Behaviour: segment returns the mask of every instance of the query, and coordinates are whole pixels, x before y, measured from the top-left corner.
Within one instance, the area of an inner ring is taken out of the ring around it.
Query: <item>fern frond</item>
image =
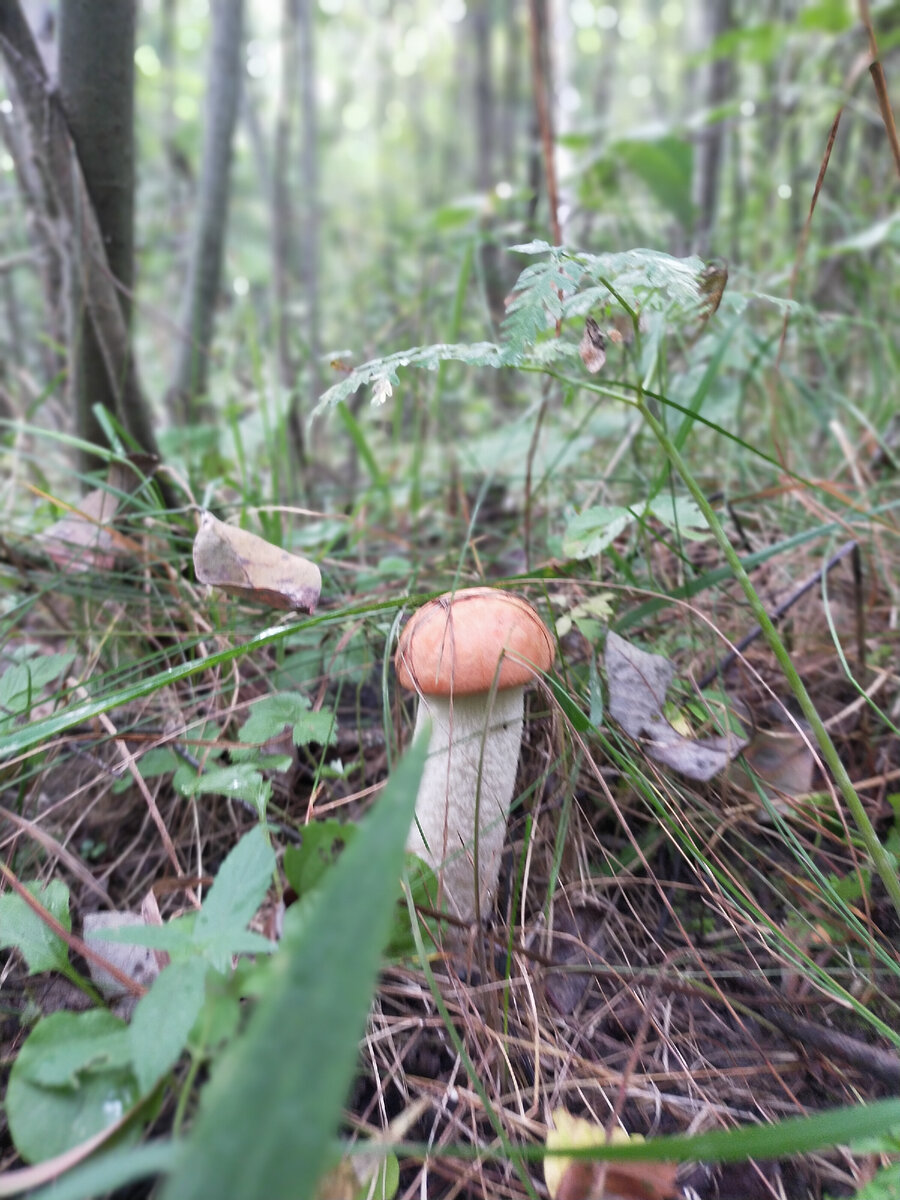
[[[547,328],[563,318],[564,301],[575,292],[583,274],[583,267],[564,251],[536,241],[526,246],[513,247],[520,252],[550,252],[550,258],[545,262],[532,264],[524,269],[517,280],[501,331],[504,350],[504,362],[508,364],[519,362],[527,350]]]
[[[309,419],[314,419],[327,409],[348,398],[356,392],[358,388],[375,380],[385,379],[392,384],[398,384],[397,372],[399,368],[411,366],[429,370],[436,370],[440,363],[447,360],[459,361],[471,366],[499,367],[503,365],[501,349],[493,343],[482,342],[469,344],[438,344],[405,350],[372,360],[354,369],[342,380],[324,392]]]

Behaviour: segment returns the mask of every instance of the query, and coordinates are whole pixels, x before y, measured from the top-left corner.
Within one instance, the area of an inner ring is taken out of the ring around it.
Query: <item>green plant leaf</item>
[[[66,972],[69,965],[67,945],[19,895],[11,892],[0,896],[0,948],[17,948],[26,960],[30,975],[53,970]],[[65,884],[57,879],[43,887],[35,881],[24,884],[27,889],[56,919],[68,931],[72,930],[69,909],[69,891]]]
[[[287,691],[263,697],[255,701],[250,707],[248,716],[238,731],[238,739],[242,742],[261,744],[279,735],[286,725],[293,725],[309,712],[310,700],[300,693]]]
[[[256,827],[241,839],[224,860],[199,913],[177,918],[162,926],[130,926],[126,928],[97,931],[97,939],[147,946],[181,956],[200,954],[220,972],[228,971],[233,954],[269,953],[275,948],[273,942],[245,928],[265,897],[275,869],[275,855],[261,827]]]
[[[267,1200],[292,1200],[313,1195],[315,1183],[327,1163],[352,1073],[383,946],[389,930],[398,877],[404,862],[404,841],[411,823],[418,785],[426,756],[426,741],[422,737],[399,765],[381,799],[322,884],[311,919],[286,932],[268,991],[252,1015],[246,1033],[222,1058],[202,1099],[193,1132],[164,1191],[164,1200],[243,1200],[250,1196],[265,1196]]]
[[[312,414],[312,420],[339,402],[346,400],[365,384],[384,377],[392,384],[398,383],[397,370],[407,366],[436,371],[441,362],[448,360],[458,361],[471,365],[494,367],[502,365],[502,357],[499,347],[492,343],[440,344],[413,348],[370,361],[349,373],[344,380],[323,392]]]
[[[358,834],[358,826],[333,820],[325,820],[307,823],[302,830],[302,844],[298,847],[286,847],[282,864],[287,879],[299,897],[305,896],[318,885],[326,873],[337,861],[339,856]]]
[[[262,903],[275,870],[275,854],[262,828],[256,827],[244,836],[230,852],[222,863],[210,892],[206,897],[194,928],[194,940],[200,945],[212,934],[231,930],[235,932],[243,931]]]
[[[693,154],[691,142],[671,136],[653,139],[624,139],[616,142],[612,149],[614,155],[641,179],[664,208],[677,218],[684,228],[689,228],[693,220],[693,207],[691,195],[693,168]]]
[[[307,712],[295,722],[292,735],[295,746],[301,746],[311,744],[326,746],[334,744],[337,739],[336,721],[334,713],[327,711]]]
[[[208,965],[202,958],[193,958],[183,962],[172,963],[162,970],[135,1008],[128,1031],[129,1046],[135,1074],[142,1094],[148,1093],[162,1075],[175,1065],[188,1042],[188,1038],[203,1005],[205,993],[204,983]]]
[[[271,785],[262,775],[255,762],[235,762],[227,766],[216,767],[192,778],[183,779],[180,783],[180,789],[183,795],[189,796],[210,793],[234,797],[253,805],[263,818],[271,793]]]
[[[139,1087],[129,1065],[128,1031],[125,1023],[102,1008],[80,1013],[57,1012],[39,1022],[21,1048],[11,1070],[6,1096],[6,1109],[11,1135],[22,1158],[29,1162],[43,1161],[72,1147],[118,1121],[139,1099]]]
[[[593,506],[570,520],[563,541],[563,550],[567,556],[578,559],[590,558],[600,553],[616,539],[636,519],[630,510],[619,506]]]
[[[564,301],[574,293],[583,274],[583,266],[559,248],[552,248],[546,261],[529,265],[520,274],[515,284],[502,327],[504,362],[511,363],[518,361],[526,350],[555,322],[562,318],[564,311]],[[534,243],[537,252],[542,252],[545,243]],[[526,252],[525,247],[516,247],[519,251]]]
[[[406,858],[407,872],[406,876],[410,890],[412,902],[415,907],[437,908],[439,892],[437,877],[431,867],[415,855],[407,854]],[[385,952],[389,959],[403,959],[415,955],[417,951],[415,936],[412,931],[409,906],[405,896],[398,895],[393,914],[393,919]],[[436,930],[438,923],[437,918],[428,918],[428,925]]]
[[[708,523],[694,500],[688,496],[672,496],[666,492],[655,497],[648,506],[648,510],[663,524],[677,532],[681,536],[690,540],[703,540],[711,536]]]
[[[69,669],[74,659],[74,654],[47,654],[35,653],[25,661],[9,667],[0,678],[0,723],[12,717],[24,715],[29,712],[33,704],[44,688]]]

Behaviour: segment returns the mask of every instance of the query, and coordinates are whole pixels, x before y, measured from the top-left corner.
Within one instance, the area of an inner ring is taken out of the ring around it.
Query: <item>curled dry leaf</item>
[[[590,373],[597,373],[604,365],[606,361],[606,339],[596,320],[589,315],[586,319],[584,333],[579,346],[579,352],[585,366]]]
[[[675,730],[662,714],[668,687],[674,675],[674,667],[667,659],[634,646],[610,630],[607,636],[605,655],[610,713],[628,735],[641,740],[649,756],[692,779],[705,782],[724,769],[747,745],[747,739],[734,734],[696,739],[687,738]]]
[[[98,931],[146,925],[145,920],[139,913],[125,911],[121,912],[98,912],[86,914],[83,923],[83,939],[110,963],[138,983],[148,987],[159,972],[159,966],[153,950],[148,947],[109,941],[96,936]],[[92,960],[88,960],[88,965],[91,978],[96,987],[108,1001],[126,995],[126,988],[108,972]]]
[[[698,289],[703,299],[701,306],[701,320],[705,321],[716,312],[721,302],[728,281],[729,273],[727,263],[720,259],[712,259],[698,275]]]
[[[307,559],[291,554],[258,536],[222,522],[208,512],[203,512],[193,548],[193,563],[199,581],[250,601],[268,605],[274,608],[312,613],[317,605],[321,588],[321,576],[318,567]]]
[[[668,1200],[681,1194],[675,1183],[676,1164],[654,1161],[606,1162],[584,1159],[576,1159],[560,1154],[544,1159],[545,1180],[552,1200]],[[554,1128],[547,1131],[546,1148],[556,1151],[604,1146],[610,1142],[641,1141],[639,1134],[631,1137],[623,1130],[616,1128],[609,1139],[604,1129],[591,1121],[573,1116],[564,1109],[556,1109],[552,1114]]]

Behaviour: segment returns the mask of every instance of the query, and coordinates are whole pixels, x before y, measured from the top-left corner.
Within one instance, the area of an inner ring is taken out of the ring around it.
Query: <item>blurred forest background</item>
[[[164,1198],[236,1196],[238,1166],[264,1196],[312,1196],[341,1116],[347,1138],[404,1141],[379,1196],[558,1197],[534,1154],[571,1114],[640,1135],[736,1132],[650,1177],[623,1175],[629,1197],[887,1199],[900,1189],[895,1099],[900,1087],[900,778],[897,527],[900,342],[900,146],[894,117],[900,72],[898,0],[152,0],[0,0],[0,788],[0,1162],[3,1196],[40,1185],[114,1133],[109,1104],[155,1136],[65,1195],[90,1196],[182,1163]],[[526,728],[496,910],[465,930],[467,955],[427,953],[438,917],[411,884],[376,987],[377,927],[367,967],[353,930],[397,909],[398,793],[413,791],[412,699],[400,696],[391,664],[399,629],[412,607],[440,589],[499,582],[528,594],[552,630],[557,664],[526,696]],[[191,546],[203,510],[313,561],[323,576],[320,611],[276,615],[252,602],[284,601],[244,549],[252,584],[236,597],[207,589]],[[107,909],[148,924],[179,961],[126,981],[137,1016],[127,1028],[98,1000],[95,950],[71,931]],[[610,676],[610,648],[630,639],[656,654],[657,692],[629,688],[646,710],[630,728]],[[197,1107],[208,1073],[234,1053],[244,1085]],[[595,1173],[558,1191],[573,1200],[608,1195]],[[834,1108],[838,1115],[783,1136],[779,1120]],[[354,1200],[373,1183],[343,1171],[330,1194]],[[674,763],[647,748],[662,728],[688,756]],[[282,960],[323,965],[289,992]],[[712,770],[687,759],[727,741]],[[376,833],[397,856],[378,877]],[[173,1158],[193,1128],[196,1159]]]
[[[27,6],[51,82],[57,78],[62,28],[61,98],[80,108],[72,130],[118,249],[129,260],[129,174],[134,171],[134,249],[119,294],[132,312],[137,364],[153,426],[165,461],[208,478],[232,475],[235,458],[261,478],[263,499],[286,502],[320,491],[342,507],[353,501],[326,481],[344,460],[336,427],[306,427],[319,396],[346,366],[416,344],[495,339],[522,260],[507,247],[539,237],[596,252],[642,246],[727,260],[733,285],[793,299],[816,310],[810,347],[788,385],[819,427],[868,388],[853,366],[892,361],[883,336],[896,308],[896,174],[869,74],[867,34],[850,2],[741,4],[736,0],[619,4],[449,0],[434,4],[291,0],[281,5],[148,2],[104,37],[93,6]],[[98,437],[89,408],[109,400],[101,377],[66,370],[82,343],[77,313],[82,308],[51,194],[32,160],[20,107],[7,95],[2,108],[2,389],[6,413],[64,425],[81,403],[81,431]],[[379,415],[399,451],[424,402],[444,410],[441,429],[469,424],[476,439],[494,429],[465,411],[485,403],[471,374],[441,378],[439,401],[422,381]],[[803,232],[832,125],[840,111],[831,164],[816,220]],[[488,384],[503,409],[523,403],[538,385],[523,378]],[[134,74],[134,159],[121,139],[127,110],[106,123]],[[884,54],[895,49],[897,6],[874,7]],[[881,430],[892,406],[886,377],[873,382],[873,428]],[[553,138],[557,182],[553,217],[547,202],[545,135]],[[773,359],[776,317],[759,335],[758,371]],[[721,383],[716,413],[735,418],[741,394]],[[316,439],[315,463],[305,462],[308,437]]]

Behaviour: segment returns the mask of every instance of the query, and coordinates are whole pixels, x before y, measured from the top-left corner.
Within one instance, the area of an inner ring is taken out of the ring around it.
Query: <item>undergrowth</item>
[[[152,474],[140,469],[127,485],[92,479],[118,501],[116,518],[62,559],[38,533],[80,504],[65,482],[70,441],[41,421],[8,425],[0,734],[4,882],[0,905],[4,1102],[0,1195],[42,1186],[95,1144],[108,1150],[51,1194],[87,1196],[162,1173],[161,1196],[308,1195],[325,1170],[333,1195],[545,1195],[540,1159],[558,1109],[650,1141],[595,1146],[592,1155],[680,1163],[678,1186],[697,1196],[888,1196],[900,1108],[900,968],[897,953],[900,804],[895,661],[897,488],[883,405],[833,353],[817,389],[805,387],[807,337],[821,346],[825,321],[816,311],[728,281],[722,266],[640,250],[599,256],[532,242],[497,342],[424,344],[353,368],[324,394],[311,434],[323,461],[314,486],[321,508],[286,504],[281,477],[226,445],[279,443],[272,414],[236,417],[213,457],[188,445],[163,468],[185,507],[163,510]],[[431,594],[474,583],[500,584],[528,595],[556,636],[555,670],[529,693],[525,741],[496,910],[480,929],[460,927],[438,909],[433,878],[402,855],[424,749],[407,752],[413,716],[394,679],[391,658],[403,618]],[[189,555],[200,505],[317,561],[323,574],[322,604],[315,616],[276,616],[196,585]],[[607,631],[668,661],[673,678],[661,712],[691,742],[737,732],[748,746],[706,781],[667,768],[611,714]],[[874,328],[841,327],[850,364],[868,344],[875,374],[891,355]],[[142,924],[84,939],[85,915],[128,911]],[[96,969],[111,959],[125,975],[117,996]],[[135,943],[143,977],[111,948]],[[793,333],[778,360],[782,320]]]

